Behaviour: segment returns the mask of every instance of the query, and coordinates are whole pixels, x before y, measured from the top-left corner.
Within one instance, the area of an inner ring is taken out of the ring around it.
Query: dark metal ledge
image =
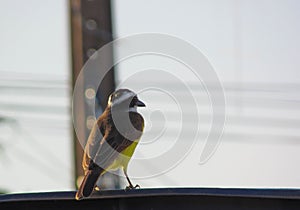
[[[74,200],[75,192],[56,192],[0,195],[0,209],[63,209],[65,210],[70,209],[74,210],[79,209],[156,209],[182,209],[186,210],[191,209],[220,209],[224,210],[231,209],[270,209],[274,210],[281,209],[300,209],[300,190],[294,189],[232,189],[210,188],[164,188],[160,189],[148,189],[126,190],[109,190],[96,194],[92,198],[79,201]]]

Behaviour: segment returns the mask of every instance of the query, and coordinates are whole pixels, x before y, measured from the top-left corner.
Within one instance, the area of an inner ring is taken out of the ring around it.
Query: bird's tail
[[[100,175],[103,170],[100,168],[95,168],[97,169],[90,170],[86,173],[84,178],[75,196],[76,200],[79,200],[85,197],[86,197],[90,196],[92,192],[95,187],[97,181]]]

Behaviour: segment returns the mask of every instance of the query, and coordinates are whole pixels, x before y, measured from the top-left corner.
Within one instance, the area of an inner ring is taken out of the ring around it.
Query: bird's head
[[[144,107],[146,106],[143,102],[138,99],[137,94],[132,91],[128,89],[118,89],[109,96],[108,102],[108,106],[122,109],[134,109],[138,107]]]

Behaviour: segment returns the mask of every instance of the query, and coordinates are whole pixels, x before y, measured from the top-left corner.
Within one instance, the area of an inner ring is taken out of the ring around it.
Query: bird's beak
[[[138,100],[136,103],[136,106],[141,107],[145,107],[146,106],[142,101]]]

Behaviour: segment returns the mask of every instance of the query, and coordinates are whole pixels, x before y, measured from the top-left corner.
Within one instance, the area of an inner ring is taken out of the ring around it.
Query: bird
[[[86,144],[85,146],[82,165],[85,175],[81,184],[75,196],[76,200],[80,200],[84,198],[89,197],[97,186],[96,185],[98,178],[108,171],[111,170],[115,170],[121,168],[123,171],[129,184],[125,189],[134,189],[140,186],[133,186],[127,173],[128,164],[142,135],[144,128],[144,119],[142,115],[137,112],[137,107],[146,107],[145,103],[139,100],[136,93],[128,89],[118,89],[109,96],[107,106],[104,111],[94,124],[92,128]]]

